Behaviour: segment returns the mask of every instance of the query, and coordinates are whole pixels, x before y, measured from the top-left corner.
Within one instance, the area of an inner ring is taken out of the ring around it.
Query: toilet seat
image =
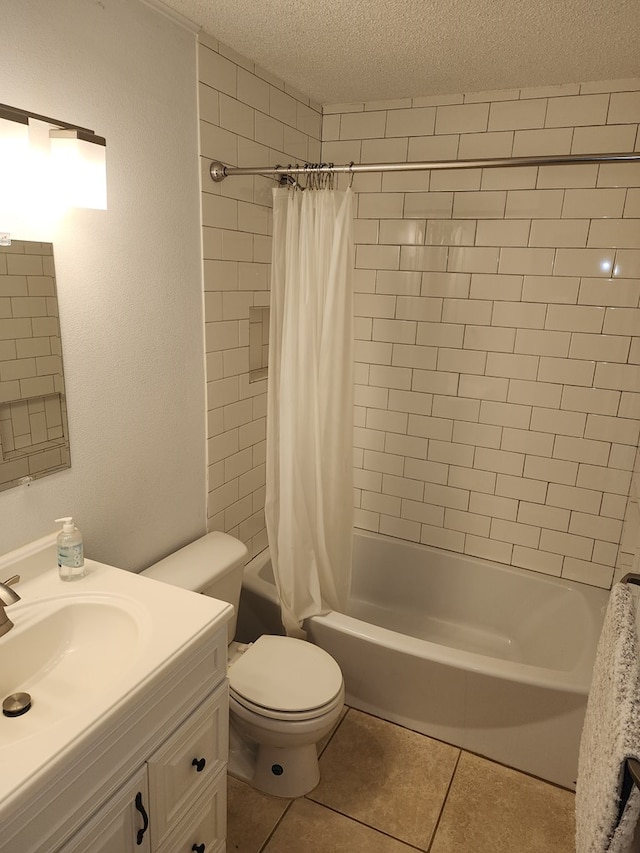
[[[344,702],[344,695],[341,690],[333,701],[323,706],[300,712],[290,712],[268,708],[252,703],[245,698],[230,690],[229,698],[230,702],[230,709],[239,713],[243,709],[259,717],[285,722],[297,722],[312,721],[331,713],[337,707],[341,707]]]
[[[246,649],[230,667],[228,672],[230,695],[240,705],[256,714],[273,719],[292,720],[303,720],[321,716],[343,702],[343,682],[341,670],[331,656],[319,647],[307,642],[289,637],[263,635]]]

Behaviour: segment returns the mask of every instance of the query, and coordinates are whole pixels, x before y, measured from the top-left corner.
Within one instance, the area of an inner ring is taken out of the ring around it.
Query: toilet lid
[[[228,675],[231,690],[237,695],[260,707],[287,712],[299,712],[321,707],[333,701],[342,689],[342,673],[334,659],[322,649],[308,642],[289,637],[263,635],[244,652],[236,662],[231,665]]]

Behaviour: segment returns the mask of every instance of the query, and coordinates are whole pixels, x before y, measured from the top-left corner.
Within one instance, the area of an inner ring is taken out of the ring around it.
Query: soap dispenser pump
[[[64,581],[71,581],[83,577],[85,573],[82,535],[78,528],[74,525],[72,516],[56,519],[56,523],[63,523],[63,527],[56,540],[57,548],[58,568],[60,579]]]

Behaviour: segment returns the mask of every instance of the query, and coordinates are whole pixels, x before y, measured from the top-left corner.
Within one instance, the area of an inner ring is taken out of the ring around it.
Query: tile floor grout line
[[[255,853],[263,853],[285,816],[288,812],[295,801],[295,798],[289,801],[289,802],[267,836],[267,837],[263,843],[258,849]]]
[[[340,729],[344,721],[348,715],[351,709],[350,706],[345,705],[344,707],[347,708],[346,712],[340,718],[329,735],[324,745],[321,750],[318,754],[318,760],[322,756],[333,739],[338,730]]]
[[[371,825],[359,819],[344,813],[328,805],[315,800],[311,799],[309,795],[304,795],[304,798],[307,799],[315,805],[333,812],[351,822],[358,824],[363,827],[404,845],[421,853],[429,853],[424,847],[420,847],[412,843]],[[262,851],[257,852],[262,853]]]
[[[448,798],[463,753],[463,749],[458,749],[458,754],[452,774],[444,797],[442,803],[431,837],[430,841],[427,848],[426,853],[430,853],[434,844]]]

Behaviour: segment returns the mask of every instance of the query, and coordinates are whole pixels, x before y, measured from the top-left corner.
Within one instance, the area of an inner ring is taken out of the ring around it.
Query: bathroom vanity
[[[18,573],[22,579],[12,587],[22,599],[5,610],[15,626],[0,639],[0,701],[19,690],[31,694],[31,708],[19,717],[0,716],[0,853],[128,853],[133,850],[148,853],[222,853],[225,849],[226,821],[226,767],[228,751],[227,624],[233,613],[231,605],[88,560],[86,577],[68,584],[58,579],[53,535],[0,558],[0,581]]]

